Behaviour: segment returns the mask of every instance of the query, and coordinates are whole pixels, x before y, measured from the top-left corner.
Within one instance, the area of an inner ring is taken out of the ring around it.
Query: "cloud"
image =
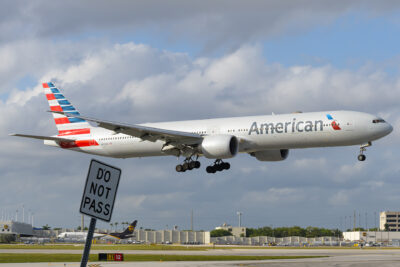
[[[271,205],[279,203],[294,203],[305,199],[305,194],[301,190],[293,188],[271,188],[266,191],[258,191],[248,192],[243,195],[243,200],[250,204],[256,204],[263,203],[263,205]]]
[[[33,1],[6,1],[0,14],[0,43],[24,39],[37,38],[43,39],[62,38],[87,35],[112,37],[139,34],[143,31],[151,32],[158,38],[165,39],[171,43],[181,40],[187,41],[204,46],[204,50],[213,50],[225,47],[236,49],[243,43],[251,42],[261,38],[265,39],[286,34],[296,34],[321,24],[327,24],[345,14],[352,11],[372,16],[388,13],[399,8],[399,3],[395,1],[344,1],[338,1],[327,3],[314,0],[305,0],[288,3],[280,1],[252,1],[248,2],[238,1],[202,1],[197,3],[180,1],[145,1],[135,2],[124,0],[110,2],[105,0],[87,1],[83,3],[63,2],[56,2],[44,0]]]
[[[349,203],[349,199],[352,193],[346,190],[341,190],[337,192],[334,195],[329,198],[329,202],[331,205],[338,206],[348,205]]]

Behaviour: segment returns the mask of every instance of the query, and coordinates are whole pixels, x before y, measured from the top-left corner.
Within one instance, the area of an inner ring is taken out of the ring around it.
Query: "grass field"
[[[173,245],[118,245],[120,244],[111,245],[93,244],[91,248],[93,250],[117,250],[121,251],[128,250],[165,250],[188,251],[203,251],[213,249],[361,249],[358,247],[322,247],[273,247],[251,246],[195,246]],[[0,249],[51,249],[58,250],[56,249],[71,250],[83,250],[84,244],[49,244],[41,245],[33,244],[35,245],[17,244],[0,244]],[[368,247],[362,249],[400,249],[393,247]]]
[[[211,248],[213,247],[206,247],[200,246],[196,247],[188,246],[161,245],[117,245],[119,244],[113,245],[99,245],[93,244],[91,247],[92,250],[179,250],[188,251],[192,250],[197,251],[204,251]],[[83,250],[85,244],[50,244],[40,245],[34,244],[36,245],[16,244],[1,244],[0,249],[55,249],[55,250],[59,249],[68,250]]]
[[[285,259],[314,258],[328,257],[326,256],[226,256],[204,255],[156,255],[139,254],[135,255],[124,255],[124,260],[127,261],[228,261],[251,260],[262,260]],[[81,258],[81,254],[30,254],[28,253],[24,254],[2,253],[0,255],[0,263],[17,263],[50,262],[80,262]],[[89,261],[98,261],[98,255],[94,254],[89,256]]]

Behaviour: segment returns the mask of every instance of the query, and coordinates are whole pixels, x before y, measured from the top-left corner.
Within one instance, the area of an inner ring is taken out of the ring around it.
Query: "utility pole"
[[[355,231],[356,225],[356,212],[354,209],[354,213],[353,220],[354,218],[353,223],[353,233]]]
[[[238,211],[237,210],[237,214],[239,219],[239,227],[241,227],[241,218],[242,212]]]
[[[25,222],[24,219],[24,205],[22,205],[22,221]]]
[[[193,208],[191,211],[191,231],[193,231]]]
[[[81,230],[83,233],[84,229],[84,216],[82,213],[81,218]]]

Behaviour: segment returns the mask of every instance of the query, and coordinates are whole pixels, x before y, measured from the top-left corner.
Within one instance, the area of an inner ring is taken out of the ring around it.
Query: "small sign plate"
[[[111,220],[112,213],[119,183],[121,173],[121,169],[115,167],[101,162],[94,159],[92,159],[89,169],[80,207],[80,213],[108,222]]]

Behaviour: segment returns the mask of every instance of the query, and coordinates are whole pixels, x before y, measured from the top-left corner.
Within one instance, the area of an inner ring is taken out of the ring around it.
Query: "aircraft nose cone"
[[[393,126],[388,123],[387,132],[387,134],[390,134],[393,130]]]

